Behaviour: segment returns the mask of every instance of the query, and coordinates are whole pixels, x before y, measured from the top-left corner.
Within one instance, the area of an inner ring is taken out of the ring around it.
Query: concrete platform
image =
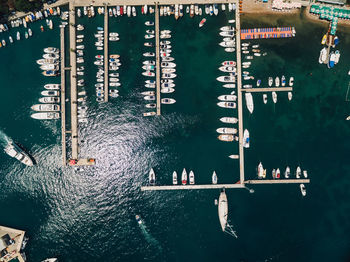
[[[15,243],[6,247],[8,254],[1,258],[0,257],[0,261],[4,261],[6,262],[16,258],[21,262],[23,261],[24,262],[24,260],[20,253],[21,246],[24,238],[25,232],[25,231],[15,229],[7,227],[1,226],[0,227],[0,238],[6,235],[10,235],[9,236],[14,242]]]

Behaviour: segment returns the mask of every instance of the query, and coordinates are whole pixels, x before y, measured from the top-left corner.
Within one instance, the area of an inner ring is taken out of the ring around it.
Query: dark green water
[[[162,107],[163,116],[151,118],[142,118],[145,103],[140,92],[144,91],[141,65],[143,60],[145,21],[152,17],[114,18],[110,21],[110,31],[118,31],[122,40],[110,45],[111,53],[120,53],[122,57],[120,97],[107,104],[97,104],[94,90],[96,67],[93,63],[96,53],[93,36],[97,26],[103,26],[102,16],[92,19],[82,18],[78,21],[86,25],[86,76],[89,112],[89,124],[81,129],[81,157],[96,157],[96,167],[77,170],[61,167],[60,122],[41,122],[30,118],[30,106],[36,103],[44,84],[52,81],[41,75],[35,60],[41,58],[43,47],[60,45],[58,27],[54,31],[39,32],[40,23],[33,24],[34,37],[0,50],[2,59],[0,74],[2,85],[0,130],[23,145],[34,156],[38,163],[35,167],[27,168],[0,152],[0,224],[25,230],[30,238],[26,251],[29,261],[39,261],[47,257],[59,257],[61,261],[258,261],[348,261],[350,257],[349,186],[349,123],[344,120],[349,115],[349,105],[344,101],[349,79],[347,75],[350,52],[347,48],[350,39],[346,32],[339,28],[341,58],[339,64],[332,70],[318,63],[321,37],[325,31],[324,26],[308,22],[302,17],[267,17],[243,16],[242,28],[283,25],[296,27],[297,35],[292,39],[268,40],[257,41],[269,55],[254,59],[250,73],[266,82],[268,76],[295,76],[293,99],[290,103],[285,95],[279,95],[277,104],[263,104],[261,95],[254,95],[254,112],[252,116],[244,107],[244,126],[251,131],[251,148],[245,151],[246,178],[255,178],[255,166],[261,161],[268,170],[289,165],[294,169],[298,165],[307,170],[312,182],[307,188],[308,194],[303,199],[297,185],[254,186],[255,194],[250,194],[244,190],[228,190],[229,216],[240,238],[235,239],[221,232],[214,201],[220,191],[166,192],[141,193],[139,187],[146,184],[148,170],[153,166],[159,184],[170,184],[173,170],[181,171],[185,167],[194,170],[197,184],[210,183],[212,170],[216,170],[220,183],[232,183],[239,180],[238,163],[227,156],[238,151],[237,145],[218,141],[215,129],[222,126],[218,119],[228,115],[227,110],[216,107],[217,96],[227,93],[215,79],[220,74],[217,68],[221,62],[231,57],[218,46],[220,39],[218,31],[232,15],[220,13],[219,17],[209,17],[204,27],[198,30],[199,18],[185,17],[176,22],[173,18],[161,17],[161,29],[172,29],[173,56],[177,65],[176,92],[168,96],[177,99],[177,104]],[[147,227],[140,228],[135,220],[135,214],[141,214]]]

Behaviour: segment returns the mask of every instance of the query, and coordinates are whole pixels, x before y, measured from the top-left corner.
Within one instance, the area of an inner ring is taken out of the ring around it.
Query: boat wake
[[[138,224],[145,239],[149,245],[157,249],[157,254],[155,255],[158,255],[162,253],[162,248],[158,240],[155,239],[148,230],[143,220],[142,219],[142,223],[138,223]]]
[[[0,129],[0,145],[4,147],[6,147],[8,143],[12,141],[13,140],[9,137]]]

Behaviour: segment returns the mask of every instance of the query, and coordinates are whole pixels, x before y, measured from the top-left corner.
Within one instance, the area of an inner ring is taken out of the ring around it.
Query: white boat
[[[252,94],[249,92],[247,92],[245,93],[246,105],[250,113],[252,114],[254,109],[254,106]]]
[[[162,57],[162,61],[167,62],[174,61],[174,58],[172,57]]]
[[[217,175],[215,171],[213,171],[212,178],[212,184],[217,184],[218,180]]]
[[[176,64],[172,62],[161,62],[161,67],[168,68],[175,68],[176,66]],[[156,63],[154,61],[151,62]]]
[[[147,112],[143,113],[143,116],[152,116],[156,115],[156,112]]]
[[[228,25],[230,26],[224,26],[219,29],[222,31],[235,31],[236,30],[234,26]]]
[[[235,81],[235,77],[230,75],[225,75],[227,76],[220,76],[216,78],[218,81],[226,83],[234,83]]]
[[[227,102],[231,101],[235,101],[237,100],[237,96],[235,95],[222,95],[217,98],[221,101],[229,101]]]
[[[282,87],[284,87],[286,83],[286,80],[284,75],[282,75],[281,79],[281,83]]]
[[[275,78],[275,86],[278,87],[279,87],[280,84],[280,80],[278,76]]]
[[[263,94],[263,100],[264,104],[267,104],[267,94]]]
[[[154,103],[149,103],[151,104],[146,104],[145,107],[148,108],[156,108],[156,104]]]
[[[40,93],[44,96],[57,96],[59,95],[59,91],[53,90],[45,90]]]
[[[60,102],[60,98],[58,97],[41,97],[40,99],[39,97],[39,102],[42,103],[58,103]]]
[[[273,83],[273,78],[271,77],[268,78],[268,83],[269,87],[271,87]]]
[[[296,170],[296,178],[301,178],[301,169],[299,165]]]
[[[339,50],[336,50],[335,53],[335,59],[334,63],[337,64],[338,63],[340,58],[340,54]]]
[[[60,84],[45,84],[44,87],[45,89],[52,90],[59,90],[60,86]]]
[[[292,87],[294,83],[294,77],[290,77],[289,82],[289,86]]]
[[[238,122],[238,119],[234,117],[222,117],[221,119],[220,117],[220,121],[224,123],[229,123],[234,124]]]
[[[161,101],[162,104],[173,104],[177,101],[175,99],[169,98],[162,98]]]
[[[195,184],[194,172],[191,170],[189,174],[189,184],[191,185]]]
[[[182,172],[181,181],[182,181],[182,185],[186,185],[187,183],[187,173],[185,167]]]
[[[261,162],[260,162],[257,168],[258,179],[259,178],[266,178],[266,170],[263,169],[263,166]]]
[[[161,77],[161,78],[166,79],[172,79],[176,77],[177,75],[173,73],[163,73]]]
[[[29,155],[18,145],[15,142],[9,141],[4,150],[6,154],[7,154],[12,157],[17,159],[18,160],[22,163],[28,166],[32,166],[34,165],[33,161]]]
[[[291,167],[287,166],[284,173],[285,178],[289,178],[290,174],[290,168]]]
[[[227,108],[232,108],[232,109],[236,108],[236,103],[234,102],[219,102],[216,104],[220,107]]]
[[[289,101],[292,100],[293,94],[292,96],[292,92],[288,92],[288,99]]]
[[[220,36],[225,37],[234,37],[235,33],[234,35],[234,31],[221,31],[219,34]]]
[[[249,131],[246,129],[245,128],[243,135],[243,147],[248,148],[250,147],[250,142]]]
[[[155,174],[153,168],[151,168],[151,170],[149,172],[149,184],[154,185],[155,185]]]
[[[155,96],[146,96],[145,95],[144,100],[151,101],[155,100]]]
[[[308,175],[306,170],[303,170],[303,175],[305,179],[306,177],[307,179]]]
[[[319,62],[321,64],[326,63],[327,61],[327,48],[325,47],[320,51]]]
[[[60,118],[60,114],[59,113],[49,112],[42,112],[40,113],[35,113],[31,115],[32,118],[41,120],[45,120],[58,119]]]
[[[165,74],[165,73],[169,73],[167,74],[171,73],[175,73],[176,71],[176,69],[174,68],[163,68],[162,67],[161,72]]]
[[[272,99],[275,104],[277,103],[277,94],[274,90],[272,93]]]
[[[237,134],[237,129],[235,128],[229,128],[224,127],[216,129],[216,132],[220,134]]]
[[[43,51],[46,53],[57,53],[59,50],[57,48],[53,47],[47,47],[46,49],[45,47]]]
[[[146,21],[145,24],[147,26],[154,26],[154,22],[152,21]]]
[[[155,75],[155,73],[150,71],[144,71],[146,72],[142,72],[142,75],[150,77],[154,77]]]
[[[236,72],[236,68],[232,66],[222,66],[218,68],[220,69],[219,70],[223,72]]]
[[[234,61],[225,61],[221,63],[223,66],[231,66],[235,67],[236,66],[236,62]]]
[[[218,204],[218,214],[221,227],[223,232],[225,232],[235,237],[236,238],[238,237],[236,233],[229,224],[228,221],[228,202],[226,194],[224,190],[220,193]]]
[[[177,173],[178,172],[174,171],[172,176],[173,180],[172,178],[173,184],[173,185],[177,185],[178,181],[177,180]]]
[[[57,64],[44,64],[40,66],[40,69],[43,70],[51,70],[58,71],[58,69],[59,69]]]
[[[132,9],[132,15],[135,17],[137,15],[135,6],[133,6]]]
[[[231,134],[222,134],[218,136],[218,138],[219,140],[227,142],[238,141],[238,137]]]
[[[161,93],[165,94],[170,93],[172,93],[176,90],[174,88],[166,87],[168,88],[163,88],[161,89]]]
[[[143,53],[143,56],[148,57],[154,57],[155,55],[155,53],[151,52],[150,52]]]
[[[155,95],[155,91],[145,91],[140,93],[143,95],[148,96],[154,96]]]
[[[304,184],[300,184],[300,188],[302,195],[302,196],[306,196],[306,189]]]
[[[223,87],[226,88],[234,88],[237,86],[234,84],[224,84]]]
[[[56,112],[60,111],[60,106],[55,104],[36,104],[31,107],[32,110],[42,112]]]

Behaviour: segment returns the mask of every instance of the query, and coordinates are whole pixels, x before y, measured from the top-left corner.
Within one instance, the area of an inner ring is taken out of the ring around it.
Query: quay
[[[156,45],[155,43],[156,51],[156,111],[157,115],[160,115],[161,113],[161,103],[160,80],[160,49],[159,51],[160,41],[159,22],[159,10],[158,3],[155,3],[155,38]]]
[[[245,29],[241,29],[240,31],[242,40],[262,39],[275,38],[283,38],[294,37],[295,35],[295,31],[294,27],[277,27],[275,28],[263,28]]]
[[[7,262],[16,259],[21,262],[25,261],[20,253],[21,248],[25,233],[25,231],[15,229],[7,227],[1,226],[0,227],[0,261]]]
[[[65,98],[65,70],[68,70],[65,66],[65,35],[64,37],[65,31],[65,27],[61,25],[60,30],[60,50],[61,70],[61,121],[61,128],[62,156],[62,162],[63,166],[66,166],[67,155],[66,154],[66,119]]]
[[[108,17],[107,6],[108,5],[104,4],[104,7],[106,11],[104,13],[104,101],[107,102],[108,102],[109,97],[109,93],[108,70],[109,61],[108,50],[108,39],[109,41],[108,32]]]
[[[76,62],[76,37],[75,10],[73,2],[69,2],[69,18],[70,24],[69,28],[70,42],[70,66],[71,64],[70,79],[71,87],[70,93],[71,99],[70,97],[71,113],[71,133],[72,155],[72,159],[78,159],[78,129],[77,106],[77,85]]]
[[[244,88],[240,90],[243,92],[274,92],[289,91],[293,91],[293,88],[291,87],[279,87],[273,88],[275,87],[271,87],[267,88]]]
[[[236,8],[236,43],[237,62],[236,60],[237,68],[237,103],[238,121],[239,153],[239,159],[240,177],[240,181],[245,181],[244,166],[244,158],[243,135],[243,112],[242,105],[243,107],[242,94],[242,79],[241,56],[241,38],[240,31],[241,33],[240,26],[240,12],[238,8]],[[238,6],[238,2],[237,0],[236,6]]]

